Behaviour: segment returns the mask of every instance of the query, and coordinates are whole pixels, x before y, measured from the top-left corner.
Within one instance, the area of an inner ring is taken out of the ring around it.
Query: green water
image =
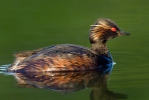
[[[17,51],[37,49],[43,47],[55,44],[69,43],[73,44],[77,44],[85,46],[90,47],[88,39],[88,32],[90,25],[94,23],[96,19],[100,17],[104,17],[109,18],[115,21],[120,27],[123,30],[131,33],[132,35],[128,37],[119,37],[112,40],[108,42],[108,47],[116,63],[112,72],[108,80],[107,86],[109,90],[117,93],[125,94],[128,96],[127,100],[148,100],[149,98],[148,91],[149,93],[149,79],[148,81],[149,74],[148,59],[149,51],[148,29],[149,15],[148,13],[149,7],[148,5],[149,1],[147,0],[92,0],[64,0],[60,1],[46,0],[1,0],[0,3],[0,65],[12,63],[14,59],[13,58],[12,54]],[[55,91],[42,89],[32,88],[17,88],[17,83],[13,76],[8,76],[1,74],[0,77],[0,100],[90,100],[90,94],[91,90],[90,88],[81,90],[80,91],[66,94],[62,94]]]

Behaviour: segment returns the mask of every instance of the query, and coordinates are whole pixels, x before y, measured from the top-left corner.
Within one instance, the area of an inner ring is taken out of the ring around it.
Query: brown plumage
[[[90,88],[91,92],[90,93],[90,100],[112,100],[123,99],[127,99],[127,95],[118,93],[114,93],[114,92],[109,90],[107,86],[107,82],[109,75],[110,74],[104,74],[99,71],[85,71],[83,72],[53,72],[35,73],[15,73],[14,75],[18,83],[17,86],[21,87],[30,88],[35,88],[48,89],[63,93],[69,93],[82,90],[88,88]]]
[[[108,50],[106,46],[106,41],[113,38],[117,36],[125,35],[129,35],[128,33],[121,31],[117,25],[112,21],[109,19],[102,18],[98,19],[94,25],[91,25],[89,36],[89,39],[92,46],[91,49],[82,46],[70,44],[63,44],[51,46],[36,50],[30,51],[20,52],[15,54],[16,59],[14,63],[8,68],[8,71],[25,72],[35,72],[54,71],[72,71],[87,70],[98,69],[98,68],[102,63],[103,60],[101,60],[100,56],[104,56],[107,57],[112,60],[110,54],[109,56]]]

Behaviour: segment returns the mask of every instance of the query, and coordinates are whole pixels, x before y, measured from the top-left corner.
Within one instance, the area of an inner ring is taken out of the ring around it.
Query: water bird
[[[37,72],[31,73],[14,73],[14,75],[13,75],[17,81],[17,85],[18,87],[27,88],[38,88],[42,89],[51,90],[65,94],[72,93],[82,90],[86,89],[90,89],[91,91],[89,96],[86,97],[90,97],[90,100],[112,100],[127,99],[127,95],[126,94],[116,93],[108,89],[108,84],[107,86],[109,75],[109,74],[102,73],[99,71],[93,70],[95,71],[90,71],[66,72],[49,72],[41,73]]]
[[[37,72],[56,71],[82,71],[99,69],[103,67],[104,67],[105,64],[110,64],[113,62],[111,54],[110,54],[106,45],[106,42],[109,40],[114,38],[118,36],[127,36],[131,34],[121,30],[115,22],[109,19],[105,18],[100,18],[94,23],[96,24],[91,25],[89,32],[89,39],[91,46],[91,48],[88,48],[83,46],[72,44],[59,44],[35,50],[28,51],[24,51],[18,52],[14,54],[15,58],[15,60],[13,64],[6,70],[9,72]]]

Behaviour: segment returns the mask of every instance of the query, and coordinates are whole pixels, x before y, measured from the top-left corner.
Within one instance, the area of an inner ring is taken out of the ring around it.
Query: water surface
[[[69,0],[57,1],[41,0],[43,1],[35,0],[26,0],[22,1],[18,0],[9,0],[7,1],[0,1],[0,10],[1,14],[0,19],[0,65],[8,64],[12,63],[14,59],[12,54],[17,51],[38,49],[39,48],[56,44],[69,43],[82,45],[87,47],[91,47],[88,40],[88,32],[90,25],[94,23],[96,19],[100,17],[104,17],[109,18],[115,21],[120,27],[122,29],[131,33],[132,35],[128,37],[119,37],[115,39],[108,42],[108,47],[113,57],[115,62],[117,63],[114,67],[112,72],[107,81],[107,89],[115,93],[127,95],[127,100],[148,100],[149,98],[148,91],[149,93],[149,81],[148,79],[149,75],[148,58],[149,52],[148,28],[149,16],[148,11],[149,7],[148,5],[149,1],[145,0],[133,0],[129,1],[127,0],[123,1],[115,0],[116,1],[110,0],[102,1],[98,0],[90,1],[81,1],[75,0],[71,1]],[[90,100],[90,95],[93,88],[86,88],[75,92],[67,93],[66,94],[51,90],[34,88],[30,87],[28,88],[22,87],[18,87],[17,82],[12,75],[8,75],[0,74],[0,100],[34,100],[32,99],[40,100],[60,100]]]

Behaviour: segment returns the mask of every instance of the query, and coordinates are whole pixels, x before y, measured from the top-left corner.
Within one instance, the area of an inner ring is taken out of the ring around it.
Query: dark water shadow
[[[127,99],[127,95],[125,94],[111,92],[107,87],[108,76],[109,77],[113,67],[113,63],[108,63],[106,64],[97,70],[87,71],[69,72],[49,72],[33,73],[27,72],[17,73],[13,73],[5,72],[9,65],[0,66],[1,71],[5,74],[9,75],[13,75],[17,81],[18,82],[17,86],[21,87],[30,88],[39,88],[53,90],[58,92],[67,93],[75,92],[81,90],[88,88],[91,88],[90,96],[90,100],[112,100],[123,99]]]
[[[85,72],[54,72],[36,73],[15,73],[13,74],[18,83],[17,85],[18,87],[31,88],[39,88],[53,90],[58,92],[67,93],[76,92],[87,88],[91,88],[90,96],[90,100],[112,100],[123,99],[127,99],[127,94],[115,93],[111,91],[107,88],[107,82],[109,75],[109,73],[103,73],[100,71],[87,71]]]

